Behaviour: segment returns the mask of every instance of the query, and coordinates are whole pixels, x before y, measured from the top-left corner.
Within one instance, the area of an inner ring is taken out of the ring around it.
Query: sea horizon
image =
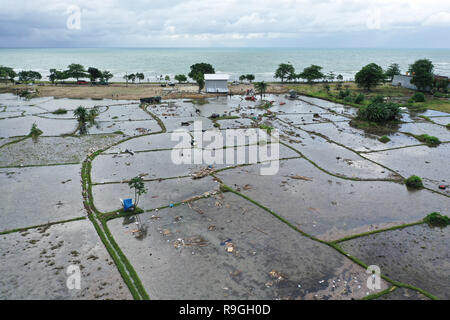
[[[111,71],[114,75],[111,81],[123,82],[123,75],[142,71],[145,75],[145,81],[156,81],[159,76],[169,75],[172,79],[177,74],[188,74],[190,65],[199,62],[206,62],[213,65],[217,73],[225,73],[230,74],[232,80],[237,80],[241,74],[254,74],[257,81],[274,81],[273,75],[279,63],[292,63],[298,72],[313,63],[322,66],[325,73],[332,72],[343,75],[345,80],[352,80],[355,74],[365,65],[373,62],[378,64],[385,69],[392,63],[399,63],[402,74],[406,72],[410,64],[419,59],[429,58],[435,65],[435,73],[444,76],[450,76],[450,48],[330,48],[274,47],[96,47],[28,47],[26,48],[0,48],[0,65],[9,66],[17,71],[26,70],[32,70],[40,72],[43,76],[43,80],[47,80],[49,69],[54,68],[64,70],[70,63],[79,63],[86,67],[93,67]]]

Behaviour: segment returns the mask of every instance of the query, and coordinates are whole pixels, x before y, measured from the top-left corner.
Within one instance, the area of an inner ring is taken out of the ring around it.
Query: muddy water
[[[135,268],[151,299],[299,299],[303,298],[318,299],[346,299],[364,297],[368,291],[362,285],[366,278],[365,270],[354,264],[336,251],[302,236],[263,210],[232,194],[197,201],[191,204],[192,209],[186,205],[162,210],[153,218],[154,213],[143,214],[140,218],[147,228],[147,232],[143,239],[136,239],[131,233],[135,224],[123,224],[122,219],[111,220],[108,224],[116,240]],[[234,250],[228,253],[220,243],[230,238]]]
[[[28,135],[33,124],[36,123],[37,127],[42,130],[44,136],[55,136],[63,134],[68,134],[72,133],[76,129],[78,124],[76,120],[60,119],[62,120],[48,119],[35,116],[24,116],[26,117],[12,118],[0,120],[0,137],[6,137],[23,136]]]
[[[390,231],[359,238],[342,243],[341,246],[352,255],[361,259],[370,265],[377,265],[381,268],[381,272],[395,280],[413,285],[429,292],[442,299],[450,299],[450,252],[448,248],[448,244],[450,240],[450,228],[431,228],[426,225],[419,225],[400,230]]]
[[[414,222],[422,219],[432,211],[444,212],[448,209],[450,202],[446,197],[426,191],[410,192],[404,185],[390,182],[359,182],[344,180],[330,176],[320,171],[303,159],[281,161],[279,173],[273,176],[260,176],[258,165],[219,172],[218,176],[226,184],[235,188],[239,188],[241,192],[282,216],[304,231],[325,240],[335,240],[350,235],[369,231],[388,226]],[[291,178],[299,175],[299,179]],[[242,187],[249,184],[246,188]]]
[[[434,149],[426,146],[420,146],[401,149],[370,153],[365,156],[384,165],[394,169],[407,178],[412,175],[416,175],[421,176],[425,185],[437,191],[444,192],[450,195],[450,188],[443,190],[439,189],[439,185],[450,185],[450,168],[448,164],[448,158],[450,151],[450,144],[442,144]],[[449,212],[450,203],[447,208]]]
[[[35,140],[29,138],[20,142],[6,146],[0,151],[0,166],[43,165],[49,164],[74,163],[83,161],[87,155],[92,153],[99,149],[105,148],[123,138],[120,136],[87,135],[76,137],[40,137]]]
[[[207,192],[211,192],[219,189],[219,184],[211,177],[207,177],[198,180],[194,180],[190,177],[186,178],[181,178],[158,181],[145,182],[145,186],[147,193],[141,196],[139,202],[139,207],[146,210],[157,208],[181,202],[196,196],[200,196]],[[94,202],[97,209],[102,212],[108,212],[121,209],[121,203],[119,199],[134,198],[134,191],[129,188],[128,184],[124,184],[116,184],[96,185],[92,187]]]
[[[89,219],[57,225],[4,235],[0,236],[0,253],[2,261],[0,265],[0,299],[4,300],[17,299],[58,299],[133,299],[128,289],[108,254]],[[81,289],[68,290],[66,283],[67,279],[66,271],[69,265],[79,266],[81,273]]]
[[[311,135],[301,130],[285,124],[279,121],[274,121],[272,125],[280,131],[281,140],[302,153],[306,157],[315,163],[320,167],[336,175],[352,178],[363,179],[390,179],[395,178],[392,172],[385,168],[362,157],[356,153],[336,144],[329,142],[322,137]]]
[[[356,151],[367,151],[380,150],[407,146],[420,144],[421,143],[414,138],[400,133],[395,133],[387,136],[392,140],[387,143],[383,143],[378,140],[381,137],[377,135],[367,134],[362,130],[356,129],[352,127],[346,122],[341,122],[335,123],[312,124],[299,127],[310,132],[317,132],[340,144],[342,144]]]
[[[80,165],[64,165],[60,166],[0,169],[0,185],[2,186],[0,194],[0,231],[3,231],[37,225],[79,217],[85,214],[82,202],[80,176]]]

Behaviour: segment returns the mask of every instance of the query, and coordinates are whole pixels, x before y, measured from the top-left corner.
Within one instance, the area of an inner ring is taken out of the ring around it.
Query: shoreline
[[[34,85],[22,85],[0,84],[0,93],[13,93],[17,90],[22,89],[38,89],[40,97],[70,98],[73,99],[101,99],[124,100],[136,100],[156,96],[160,96],[164,99],[198,99],[219,96],[225,94],[198,93],[198,85],[189,83],[187,84],[177,84],[173,87],[162,87],[158,84],[146,84],[148,83],[136,84],[114,83],[106,86],[98,85],[88,85],[62,84],[54,85],[45,83]],[[248,89],[254,89],[253,84],[242,84],[238,85],[229,85],[229,91],[228,95],[244,95]],[[280,94],[289,92],[288,84],[269,84],[266,94]]]

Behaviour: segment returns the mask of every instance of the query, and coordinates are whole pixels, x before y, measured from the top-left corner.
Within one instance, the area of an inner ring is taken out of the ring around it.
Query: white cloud
[[[172,45],[186,46],[193,45],[224,45],[223,40],[228,45],[233,45],[233,40],[241,46],[247,39],[248,45],[262,43],[270,46],[274,39],[311,39],[317,38],[338,39],[344,34],[348,35],[375,32],[382,32],[395,43],[398,31],[414,33],[421,32],[428,28],[445,28],[450,26],[450,1],[446,0],[251,0],[242,1],[236,0],[136,0],[130,1],[108,0],[99,1],[83,0],[2,0],[2,9],[0,13],[0,42],[2,46],[20,45],[25,46],[54,44],[65,45],[133,46]],[[72,4],[82,8],[81,19],[82,30],[67,30],[66,23],[68,15],[64,13]]]

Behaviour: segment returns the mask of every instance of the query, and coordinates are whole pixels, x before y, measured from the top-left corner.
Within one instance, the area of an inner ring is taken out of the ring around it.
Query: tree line
[[[287,63],[281,63],[275,72],[274,77],[281,80],[281,82],[290,81],[296,81],[299,79],[305,79],[310,84],[317,80],[328,81],[335,81],[333,80],[343,81],[343,75],[336,76],[332,71],[325,75],[322,71],[323,67],[316,65],[312,65],[306,68],[300,73],[296,73],[294,65]],[[446,90],[448,86],[448,80],[444,79],[436,80],[433,73],[434,67],[433,63],[427,59],[419,59],[409,66],[408,71],[412,75],[411,83],[415,85],[420,91],[427,91],[433,89],[439,90],[442,89]],[[392,64],[384,71],[382,67],[374,63],[370,63],[362,68],[355,76],[355,83],[360,87],[368,91],[383,82],[392,81],[395,75],[401,75],[400,66],[396,63]]]
[[[308,67],[304,68],[302,72],[296,74],[295,67],[289,63],[281,63],[275,71],[274,77],[281,80],[282,84],[286,81],[296,81],[303,78],[307,83],[312,84],[316,81],[320,80],[325,81],[343,81],[343,76],[340,74],[336,76],[333,71],[326,74],[322,72],[323,67],[314,64]],[[432,89],[438,90],[442,89],[446,91],[448,87],[448,80],[444,79],[436,80],[433,73],[434,67],[431,61],[427,59],[421,59],[410,65],[408,70],[412,77],[411,83],[415,85],[420,91],[426,91]],[[49,80],[53,83],[71,78],[78,80],[88,77],[93,85],[100,79],[100,83],[107,83],[113,77],[112,73],[106,70],[102,71],[94,67],[90,67],[86,70],[84,66],[73,63],[68,66],[67,70],[50,69]],[[399,65],[395,63],[390,65],[385,71],[378,65],[374,63],[370,63],[362,68],[355,76],[355,82],[358,86],[363,88],[368,91],[382,82],[391,81],[395,75],[400,75],[401,71]],[[10,67],[0,66],[0,79],[13,81],[17,77],[24,82],[32,82],[42,79],[41,73],[34,71],[21,71],[17,73]],[[197,63],[190,66],[189,78],[193,79],[198,84],[200,92],[205,85],[204,74],[215,74],[215,69],[211,64],[205,63]],[[124,75],[126,83],[144,80],[146,76],[142,73],[133,73]],[[239,76],[240,81],[247,80],[251,83],[256,77],[252,74],[248,74]],[[174,77],[179,83],[187,81],[187,77],[183,74],[179,74]],[[170,82],[170,77],[166,75],[165,80]]]

